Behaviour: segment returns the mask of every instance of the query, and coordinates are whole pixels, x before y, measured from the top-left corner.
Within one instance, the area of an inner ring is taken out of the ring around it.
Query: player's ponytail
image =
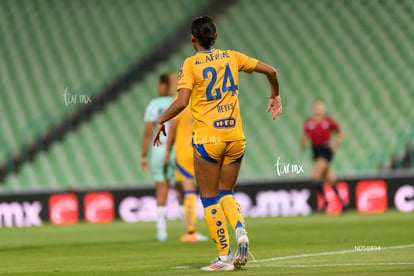
[[[210,17],[204,16],[195,19],[192,23],[191,28],[191,32],[194,37],[198,40],[202,47],[206,48],[207,49],[211,48],[214,44],[217,37],[216,29],[216,25],[214,21]]]

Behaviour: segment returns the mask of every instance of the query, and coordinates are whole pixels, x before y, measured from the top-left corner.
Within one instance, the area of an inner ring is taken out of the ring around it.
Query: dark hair
[[[160,83],[164,84],[169,85],[170,80],[168,74],[169,73],[165,73],[161,75],[160,75],[159,79],[159,83]]]
[[[205,16],[203,16],[196,18],[192,23],[191,28],[191,32],[194,37],[198,40],[202,47],[206,48],[204,49],[209,49],[214,43],[216,39],[217,35],[216,30],[216,25],[213,19],[209,17]]]

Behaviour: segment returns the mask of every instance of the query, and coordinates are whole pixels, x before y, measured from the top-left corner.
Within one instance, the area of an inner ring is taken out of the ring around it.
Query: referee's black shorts
[[[313,159],[315,160],[318,158],[323,158],[327,160],[329,162],[332,160],[333,156],[333,152],[329,146],[330,145],[322,145],[320,146],[313,146]]]

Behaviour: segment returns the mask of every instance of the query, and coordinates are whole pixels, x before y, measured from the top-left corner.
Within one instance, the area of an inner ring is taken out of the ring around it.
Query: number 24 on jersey
[[[233,96],[236,95],[236,91],[238,90],[238,85],[234,81],[230,67],[226,62],[225,66],[225,70],[221,89],[216,87],[215,91],[215,95],[213,95],[213,88],[216,84],[217,78],[217,70],[213,67],[208,67],[204,68],[203,73],[202,71],[204,80],[211,79],[207,87],[206,92],[207,101],[211,101],[218,100],[222,98],[222,93],[229,92],[231,91]]]

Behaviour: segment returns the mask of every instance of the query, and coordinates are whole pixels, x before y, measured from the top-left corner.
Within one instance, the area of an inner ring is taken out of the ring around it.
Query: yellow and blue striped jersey
[[[199,51],[194,55],[185,59],[181,68],[178,78],[177,90],[184,88],[192,90],[191,97],[192,116],[194,120],[193,129],[193,140],[195,144],[218,143],[245,139],[242,127],[242,123],[238,99],[239,83],[238,72],[242,71],[250,73],[255,69],[258,62],[259,61],[237,51],[215,49],[214,48],[204,51]]]

